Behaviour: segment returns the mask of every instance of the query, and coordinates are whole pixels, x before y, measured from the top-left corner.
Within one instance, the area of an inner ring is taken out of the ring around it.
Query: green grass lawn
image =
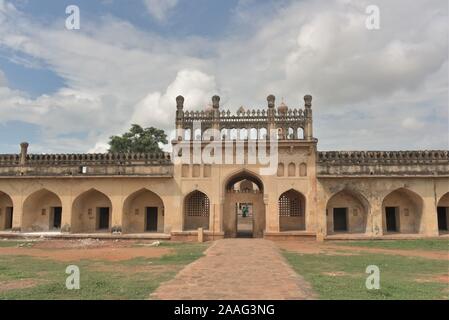
[[[170,279],[184,266],[202,256],[208,244],[190,243],[168,243],[162,242],[161,246],[173,248],[174,252],[158,258],[137,258],[129,260],[115,262],[111,261],[101,261],[83,260],[75,262],[63,262],[24,256],[0,255],[0,299],[146,299],[161,283]],[[65,272],[67,266],[73,264],[80,268],[81,290],[66,290],[65,281],[68,276]],[[1,284],[23,279],[36,281],[36,285],[30,288],[6,290],[1,290]]]
[[[310,283],[321,299],[449,299],[449,284],[437,280],[438,276],[447,276],[449,272],[449,265],[448,261],[391,255],[378,254],[342,255],[304,254],[282,251],[292,267]],[[380,270],[380,290],[366,290],[365,283],[368,275],[365,271],[368,265],[377,265]],[[420,248],[427,245],[420,243]],[[373,241],[372,243],[380,243],[380,241]],[[398,243],[399,247],[404,245]]]
[[[370,247],[371,248],[400,249],[409,250],[424,250],[447,251],[449,254],[449,239],[418,239],[416,240],[383,240],[375,241],[377,240],[355,241],[335,241],[331,243],[334,244],[345,246]]]

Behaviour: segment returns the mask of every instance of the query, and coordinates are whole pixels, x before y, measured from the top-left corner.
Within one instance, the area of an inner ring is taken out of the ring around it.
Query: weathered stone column
[[[269,232],[279,232],[280,230],[278,211],[277,205],[278,207],[277,201],[272,201],[275,200],[273,197],[268,197],[268,201],[264,199],[266,211],[266,231]]]
[[[424,234],[427,236],[439,236],[438,224],[437,205],[433,196],[423,197],[423,205],[419,233]]]
[[[68,195],[60,196],[62,207],[61,228],[61,232],[71,232],[72,226],[72,212],[73,200],[71,195],[70,194]]]
[[[121,194],[116,195],[110,196],[110,200],[112,204],[112,209],[111,228],[111,232],[121,232],[122,230],[123,208],[124,201],[123,200]]]
[[[382,198],[378,197],[374,197],[369,199],[368,200],[371,206],[370,207],[367,218],[368,219],[367,224],[369,224],[371,228],[367,230],[368,234],[375,237],[384,235],[383,234],[383,217]]]
[[[21,231],[22,226],[23,208],[23,203],[24,199],[23,199],[22,195],[10,195],[11,198],[13,203],[13,213],[12,230],[15,231]]]

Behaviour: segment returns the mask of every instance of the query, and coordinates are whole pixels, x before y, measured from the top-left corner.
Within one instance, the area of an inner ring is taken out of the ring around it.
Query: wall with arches
[[[21,229],[23,231],[47,231],[52,228],[51,223],[51,218],[53,213],[53,208],[58,207],[63,207],[60,198],[54,193],[46,189],[42,189],[33,193],[27,197],[23,204],[23,213]]]
[[[156,230],[152,230],[160,233],[164,232],[164,205],[162,199],[155,193],[147,189],[142,189],[130,195],[126,199],[124,203],[122,223],[122,231],[125,233],[143,233],[147,231],[147,208],[156,208],[157,212],[156,220],[157,222]]]
[[[388,233],[386,226],[386,207],[398,207],[398,228],[397,233],[412,234],[418,234],[426,236],[438,236],[437,211],[437,200],[448,192],[447,177],[436,177],[432,179],[425,177],[386,177],[382,178],[374,177],[355,177],[351,178],[343,177],[318,177],[317,200],[317,211],[322,213],[317,215],[317,230],[319,234],[326,235],[332,233],[332,221],[331,212],[328,212],[329,207],[349,207],[365,204],[364,200],[357,202],[350,198],[342,198],[338,201],[331,198],[344,189],[349,189],[363,196],[366,200],[365,208],[369,206],[366,217],[366,227],[365,232],[359,228],[353,232],[374,236],[381,236]]]
[[[346,209],[346,216],[347,228],[346,232],[353,233],[365,233],[366,231],[369,208],[366,200],[362,201],[363,196],[349,190],[342,190],[331,197],[328,202],[326,207],[327,233],[329,234],[335,232],[334,223],[334,210],[337,208],[342,208]]]

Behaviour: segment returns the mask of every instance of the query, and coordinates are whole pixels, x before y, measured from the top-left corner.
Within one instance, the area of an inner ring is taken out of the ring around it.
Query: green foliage
[[[153,127],[143,128],[136,124],[133,123],[129,131],[120,136],[111,136],[109,143],[110,147],[108,152],[117,153],[161,153],[162,151],[159,145],[160,143],[164,144],[168,143],[166,135],[164,131]]]

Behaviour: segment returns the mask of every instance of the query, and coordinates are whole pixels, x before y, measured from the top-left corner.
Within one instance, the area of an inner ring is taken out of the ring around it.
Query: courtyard
[[[188,299],[192,300],[211,299],[425,299],[449,299],[449,239],[342,241],[327,241],[322,243],[313,241],[272,241],[261,239],[227,239],[204,243],[145,240],[100,240],[88,239],[56,240],[42,239],[0,240],[0,299]],[[66,268],[70,265],[78,266],[80,271],[80,290],[70,290],[66,289]],[[365,286],[368,265],[377,265],[380,271],[380,289],[368,290]]]

